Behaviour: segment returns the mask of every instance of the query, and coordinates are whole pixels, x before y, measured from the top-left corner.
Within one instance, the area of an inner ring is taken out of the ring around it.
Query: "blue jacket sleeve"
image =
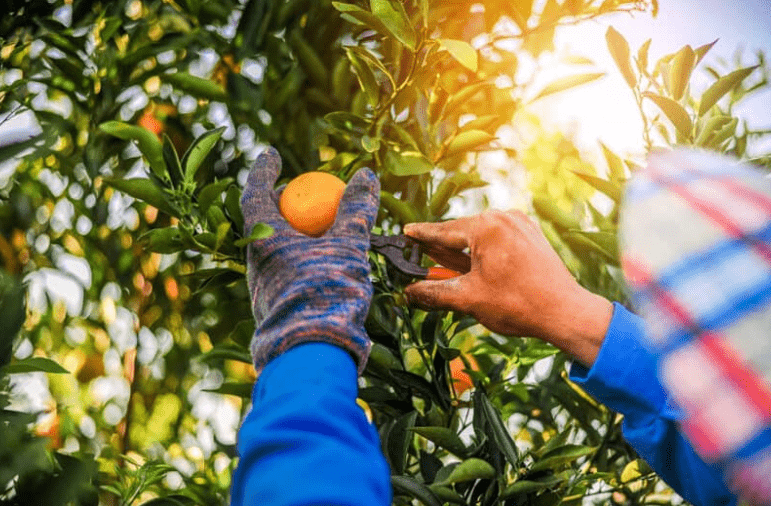
[[[570,378],[607,407],[624,415],[622,430],[624,437],[645,461],[676,491],[687,500],[697,506],[726,505],[736,505],[737,499],[723,484],[721,472],[701,460],[689,443],[679,431],[677,422],[682,417],[676,407],[672,405],[657,376],[657,365],[655,357],[642,346],[643,328],[643,319],[631,313],[618,303],[614,303],[614,313],[604,341],[594,364],[589,370],[577,362],[572,365]]]
[[[377,432],[356,402],[358,388],[356,367],[350,355],[341,348],[326,343],[308,343],[291,349],[269,363],[262,372],[253,392],[253,406],[239,430],[237,447],[240,459],[233,477],[231,504],[235,506],[248,506],[260,504],[275,506],[337,505],[342,506],[387,506],[391,504],[390,472],[382,453]]]

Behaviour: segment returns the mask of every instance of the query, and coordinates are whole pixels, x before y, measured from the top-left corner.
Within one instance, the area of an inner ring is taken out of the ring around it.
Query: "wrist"
[[[586,367],[591,367],[595,361],[605,337],[613,315],[613,306],[611,302],[603,297],[589,291],[579,285],[573,294],[563,298],[557,323],[545,339],[572,356]]]

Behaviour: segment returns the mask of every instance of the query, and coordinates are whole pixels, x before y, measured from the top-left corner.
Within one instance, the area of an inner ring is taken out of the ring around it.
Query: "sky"
[[[631,91],[625,83],[608,52],[604,36],[609,25],[625,35],[633,55],[648,38],[652,39],[649,57],[650,63],[689,44],[694,48],[719,39],[693,74],[692,85],[697,95],[709,86],[713,80],[702,70],[719,56],[731,61],[738,46],[744,48],[744,61],[747,66],[755,63],[754,55],[759,48],[771,55],[771,0],[743,0],[735,2],[712,0],[660,0],[660,11],[655,19],[649,13],[615,14],[573,27],[563,27],[554,41],[559,52],[569,51],[592,58],[600,70],[607,72],[607,77],[569,92],[542,100],[539,106],[554,124],[561,127],[574,126],[580,141],[585,145],[595,144],[599,139],[620,152],[638,153],[641,147],[642,126]],[[752,126],[771,128],[771,90],[760,96],[740,104],[739,112]]]

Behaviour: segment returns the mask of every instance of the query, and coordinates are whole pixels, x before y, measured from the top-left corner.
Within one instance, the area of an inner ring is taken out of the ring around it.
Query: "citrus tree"
[[[1,412],[0,503],[157,505],[226,504],[235,457],[234,433],[246,409],[254,378],[248,347],[254,328],[245,280],[245,245],[272,232],[267,226],[245,232],[238,201],[248,168],[265,144],[276,146],[285,161],[280,184],[308,171],[326,171],[346,181],[361,167],[371,167],[381,179],[381,207],[374,232],[394,234],[407,222],[441,220],[455,201],[489,185],[479,170],[488,154],[496,153],[527,180],[524,201],[568,266],[586,288],[625,303],[616,247],[617,213],[623,184],[637,165],[602,145],[605,164],[593,165],[565,134],[545,132],[529,104],[602,77],[586,54],[572,58],[576,73],[540,87],[534,77],[518,78],[518,65],[552,51],[554,35],[563,27],[629,10],[657,14],[657,2],[612,0],[477,2],[458,0],[276,0],[11,1],[14,15],[0,20],[0,105],[6,133],[0,152],[0,256],[4,272],[0,280],[0,408]],[[620,418],[568,380],[565,354],[533,338],[496,336],[462,313],[421,311],[405,306],[402,290],[408,281],[376,254],[370,255],[375,291],[366,325],[374,346],[359,394],[361,404],[377,426],[391,471],[396,504],[499,504],[668,503],[677,500],[621,438]],[[649,41],[632,51],[622,34],[609,27],[606,45],[645,121],[641,146],[695,145],[745,158],[760,136],[734,115],[733,104],[768,85],[763,54],[756,65],[711,67],[702,62],[713,44],[681,48],[656,61],[648,61]],[[696,92],[688,86],[695,71],[711,73],[712,85]]]

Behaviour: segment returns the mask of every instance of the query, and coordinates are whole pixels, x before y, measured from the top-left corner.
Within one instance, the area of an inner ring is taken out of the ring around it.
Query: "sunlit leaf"
[[[397,0],[370,0],[371,13],[376,16],[394,37],[410,49],[415,50],[417,41],[415,32],[413,27],[402,4]]]
[[[609,51],[621,73],[630,88],[634,88],[636,84],[636,78],[633,70],[631,66],[629,45],[625,38],[611,26],[606,30],[606,40]]]
[[[464,41],[451,39],[439,39],[440,46],[445,49],[461,64],[472,72],[476,72],[478,68],[478,55],[475,49],[468,43]]]
[[[717,43],[719,39],[717,39],[711,43],[700,46],[694,50],[696,57],[696,66],[702,60],[710,49]]]
[[[411,151],[397,152],[390,150],[386,152],[385,161],[385,166],[390,173],[399,176],[417,175],[429,172],[435,167],[422,153]]]
[[[674,125],[677,130],[685,139],[691,139],[693,125],[690,117],[685,109],[679,104],[673,100],[650,92],[644,92],[643,96],[654,102],[664,113],[667,117]]]
[[[468,131],[463,131],[454,137],[448,144],[444,152],[445,158],[456,154],[470,151],[487,144],[496,138],[495,135],[479,130],[466,130]]]
[[[669,75],[670,87],[670,91],[674,100],[679,100],[681,99],[688,84],[695,62],[696,55],[690,45],[687,45],[678,52],[673,60]]]
[[[712,108],[721,98],[738,85],[755,70],[759,66],[755,66],[747,68],[741,69],[732,72],[727,75],[720,78],[707,89],[702,96],[698,115],[702,116]]]
[[[587,74],[579,74],[560,78],[544,87],[532,100],[532,102],[549,95],[567,90],[596,80],[606,75],[603,73],[589,73]]]

